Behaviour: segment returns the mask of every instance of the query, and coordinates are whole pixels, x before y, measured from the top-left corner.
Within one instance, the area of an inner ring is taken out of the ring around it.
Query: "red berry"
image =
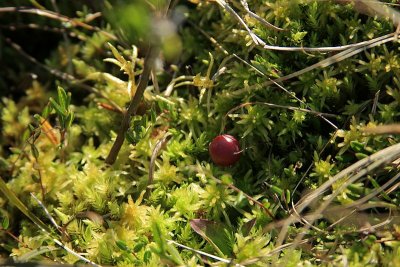
[[[224,134],[225,135],[220,135],[216,137],[212,141],[209,146],[209,153],[214,163],[221,166],[228,166],[232,165],[238,161],[240,157],[240,147],[239,143],[236,138],[230,135]]]

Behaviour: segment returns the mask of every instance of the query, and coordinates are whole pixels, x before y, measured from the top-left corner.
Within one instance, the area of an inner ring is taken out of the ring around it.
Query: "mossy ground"
[[[385,1],[384,6],[372,1],[319,1],[293,0],[247,1],[249,9],[279,29],[267,25],[250,14],[240,1],[209,1],[150,1],[124,1],[58,1],[2,1],[0,11],[0,115],[0,177],[8,184],[1,186],[0,207],[1,223],[0,239],[2,258],[12,257],[16,261],[54,261],[71,264],[83,261],[56,243],[61,243],[96,264],[126,266],[228,266],[315,266],[400,266],[400,233],[398,211],[400,200],[398,175],[399,137],[396,123],[400,115],[400,58],[393,20],[384,16],[387,7],[397,22],[397,1]],[[132,118],[116,162],[109,166],[105,161],[118,134],[124,113],[137,91],[149,44],[160,49],[149,82],[137,111]],[[221,132],[236,136],[244,150],[238,163],[230,167],[217,167],[208,156],[208,143]],[[257,45],[238,18],[265,43]],[[342,50],[331,48],[320,51],[305,48],[341,47]],[[47,231],[41,231],[37,218],[44,223]],[[49,211],[59,228],[49,218],[43,207]],[[228,11],[230,6],[238,16]],[[32,194],[42,201],[42,207]],[[388,129],[376,126],[391,125]]]

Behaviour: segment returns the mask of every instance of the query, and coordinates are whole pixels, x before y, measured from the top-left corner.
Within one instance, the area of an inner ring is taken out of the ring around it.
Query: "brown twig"
[[[73,26],[77,26],[90,30],[102,33],[104,35],[113,40],[117,40],[116,36],[101,29],[83,22],[76,19],[73,19],[63,15],[47,10],[43,10],[35,8],[27,7],[4,7],[0,8],[0,13],[10,12],[14,12],[25,13],[34,14],[45,17],[63,22],[67,22],[71,24]]]
[[[154,45],[150,45],[149,49],[145,58],[144,61],[143,71],[139,80],[136,92],[134,96],[129,105],[128,110],[124,112],[124,116],[118,134],[114,143],[105,161],[107,165],[112,165],[116,160],[116,159],[125,139],[125,135],[129,127],[131,117],[136,113],[138,107],[148,83],[153,65],[155,59],[158,54],[158,48]]]

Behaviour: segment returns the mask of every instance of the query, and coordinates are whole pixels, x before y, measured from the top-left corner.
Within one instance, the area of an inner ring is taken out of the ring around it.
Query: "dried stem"
[[[142,72],[137,88],[136,92],[134,96],[129,105],[128,110],[124,112],[124,116],[118,134],[114,143],[105,161],[107,164],[111,165],[115,162],[119,152],[122,146],[125,139],[125,135],[129,127],[130,122],[131,118],[136,112],[145,90],[149,81],[154,61],[158,53],[158,49],[154,45],[150,45],[148,52],[144,60],[143,72]]]
[[[339,117],[338,115],[327,113],[320,112],[303,108],[291,106],[279,105],[271,103],[263,102],[259,102],[255,101],[257,102],[249,102],[243,103],[233,108],[226,113],[223,119],[221,130],[222,133],[224,130],[227,117],[235,111],[246,106],[253,105],[262,105],[267,106],[271,108],[278,108],[285,109],[293,111],[297,111],[311,114],[313,115],[322,117],[322,116],[335,118]],[[337,129],[337,128],[338,127],[334,128]]]
[[[73,27],[77,26],[90,30],[99,32],[111,39],[113,40],[117,40],[116,36],[110,33],[100,29],[97,27],[88,24],[78,20],[79,19],[73,19],[61,14],[47,10],[43,10],[29,7],[3,7],[1,8],[0,9],[0,13],[10,12],[14,12],[25,13],[34,14],[63,22],[67,22],[71,24]]]

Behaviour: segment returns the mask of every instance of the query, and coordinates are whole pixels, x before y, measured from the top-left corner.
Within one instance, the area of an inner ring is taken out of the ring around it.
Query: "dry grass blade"
[[[150,187],[152,184],[154,179],[154,175],[155,163],[157,157],[164,146],[168,141],[172,134],[168,132],[158,140],[153,149],[150,161],[149,170],[148,181],[145,195],[147,198],[151,191],[151,187]]]
[[[274,46],[265,44],[263,47],[264,49],[277,51],[298,52],[330,52],[341,51],[346,50],[352,48],[359,48],[365,46],[378,39],[380,39],[385,36],[381,36],[370,40],[352,44],[339,46],[321,47],[294,47]]]
[[[336,118],[338,115],[327,113],[319,112],[311,110],[305,109],[298,107],[289,106],[273,104],[274,103],[260,102],[247,102],[233,108],[226,113],[225,117],[232,113],[233,112],[243,107],[250,105],[264,105],[273,108],[278,108],[285,109],[293,111],[298,111],[308,113],[314,115],[322,115],[328,117]]]
[[[230,6],[225,0],[215,0],[219,5],[233,16],[246,30],[252,39],[255,44],[259,45],[264,43],[261,39],[250,30],[247,25],[243,20]]]
[[[50,228],[45,224],[34,214],[30,211],[20,199],[16,196],[14,192],[10,190],[4,180],[0,177],[0,190],[8,201],[17,208],[34,223],[42,230],[47,232],[51,232]]]
[[[253,12],[249,9],[248,4],[246,0],[240,0],[240,2],[243,7],[249,16],[257,20],[262,24],[268,28],[278,31],[284,31],[284,29],[278,27],[273,25],[265,20],[265,19],[259,16]]]
[[[298,111],[311,114],[316,116],[323,117],[331,117],[335,118],[339,116],[337,115],[328,113],[324,113],[311,110],[298,107],[289,106],[273,104],[274,103],[260,102],[248,102],[241,104],[233,108],[226,113],[223,119],[221,129],[221,134],[224,130],[226,121],[228,116],[235,111],[246,106],[253,105],[263,105],[272,108],[276,108],[285,109],[293,111]],[[337,127],[333,124],[334,128],[337,129]]]
[[[381,134],[400,134],[400,124],[389,124],[385,125],[373,126],[368,126],[362,129],[362,130],[364,133],[380,135]]]
[[[366,203],[369,200],[376,196],[382,192],[392,184],[397,181],[400,177],[400,173],[398,173],[383,185],[378,188],[376,188],[369,193],[369,194],[358,200],[353,202],[353,203],[346,205],[342,207],[338,207],[341,209],[346,208],[348,208],[346,209],[355,207],[359,209],[360,209],[362,204]],[[332,209],[333,211],[336,209]]]
[[[44,211],[46,215],[50,221],[56,228],[56,229],[60,231],[61,228],[56,222],[42,202],[32,193],[31,194],[31,195],[35,200],[42,208]]]
[[[257,90],[273,84],[291,79],[297,77],[315,69],[320,68],[324,68],[348,58],[366,50],[383,44],[391,41],[395,40],[394,34],[396,33],[393,33],[377,38],[368,42],[368,45],[360,48],[350,48],[346,50],[328,58],[321,61],[305,68],[274,80],[269,80],[265,82],[260,84],[256,84],[245,88],[234,91],[232,94],[237,95],[241,95],[248,92],[252,90]]]
[[[359,161],[340,172],[333,177],[322,185],[317,189],[311,193],[302,198],[296,205],[298,211],[301,212],[312,202],[321,197],[323,193],[327,191],[334,183],[343,178],[348,177],[347,181],[344,185],[355,181],[376,168],[389,163],[396,159],[400,156],[400,144],[396,144],[380,151],[370,156]],[[338,193],[341,190],[337,190]]]
[[[400,13],[394,9],[390,7],[387,3],[385,3],[375,0],[336,0],[336,2],[346,4],[352,3],[357,11],[364,14],[372,16],[377,16],[386,19],[390,19],[393,23],[396,26],[400,24]]]
[[[370,156],[359,161],[340,172],[326,182],[317,189],[302,198],[296,205],[296,208],[299,214],[312,203],[322,198],[323,195],[333,184],[342,179],[346,179],[346,181],[341,184],[341,186],[331,193],[313,213],[309,221],[310,225],[327,209],[330,204],[336,197],[340,193],[351,184],[352,184],[367,174],[378,168],[390,163],[400,157],[400,144],[396,144],[380,151]],[[292,219],[288,219],[282,228],[277,241],[277,246],[281,245],[285,239],[288,227],[291,223]],[[306,224],[303,228],[301,232],[296,238],[294,242],[299,244],[309,228]]]
[[[335,129],[337,130],[338,128],[334,123],[327,119],[324,115],[324,113],[322,113],[312,110],[310,106],[302,100],[297,97],[297,96],[290,92],[284,87],[278,83],[274,80],[270,79],[267,75],[255,67],[255,66],[243,59],[239,56],[237,54],[228,52],[227,50],[212,37],[203,30],[196,25],[192,23],[190,24],[199,31],[205,36],[216,46],[225,54],[229,56],[228,57],[225,61],[229,60],[234,57],[243,63],[248,66],[262,76],[267,78],[271,83],[275,85],[282,90],[292,98],[296,99],[299,102],[307,107],[308,108],[303,110],[308,110],[307,112],[313,113],[314,114],[320,117],[329,124]],[[224,64],[227,62],[223,62],[222,66]],[[223,126],[222,124],[222,128],[223,130]]]

